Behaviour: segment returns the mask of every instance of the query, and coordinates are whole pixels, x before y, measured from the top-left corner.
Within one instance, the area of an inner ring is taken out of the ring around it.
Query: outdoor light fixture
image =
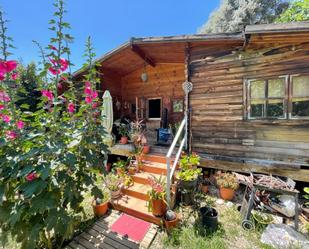
[[[144,71],[141,75],[141,79],[145,84],[148,80],[148,75],[146,71],[146,62],[144,65]]]

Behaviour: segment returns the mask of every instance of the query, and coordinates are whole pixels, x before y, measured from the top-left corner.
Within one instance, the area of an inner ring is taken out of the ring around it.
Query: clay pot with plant
[[[234,197],[235,191],[238,189],[239,185],[238,181],[235,175],[231,173],[222,173],[217,176],[216,177],[216,181],[219,188],[221,198],[225,200],[232,200]]]
[[[145,135],[145,129],[142,124],[143,122],[143,120],[139,121],[136,121],[131,123],[131,133],[130,135],[131,139],[137,148],[140,147],[140,150],[141,148],[143,154],[148,154],[150,151],[150,147],[147,142],[147,139]]]
[[[206,194],[209,192],[210,180],[206,178],[204,178],[201,183],[200,188],[201,186],[201,191]]]
[[[106,188],[108,188],[110,191],[111,199],[116,199],[120,197],[121,193],[122,183],[123,183],[122,178],[118,175],[111,173],[109,173],[109,174],[105,176],[104,180]]]
[[[162,177],[157,178],[153,176],[148,177],[149,183],[150,187],[151,185],[151,190],[148,191],[147,194],[149,198],[149,204],[148,206],[154,216],[163,216],[166,205],[164,205],[165,201],[166,192],[165,191],[165,184]]]
[[[120,175],[124,174],[126,170],[127,162],[123,160],[119,159],[113,164],[113,166],[116,170],[117,174]]]
[[[170,210],[166,211],[166,212],[164,216],[164,223],[167,230],[167,231],[171,231],[173,228],[177,227],[178,223],[179,225],[179,219],[180,221],[178,214],[171,210]]]
[[[128,142],[128,135],[129,133],[127,125],[121,123],[118,128],[118,131],[121,136],[120,143],[123,144],[127,144]]]
[[[103,198],[95,198],[92,203],[93,211],[95,216],[98,217],[104,216],[107,213],[108,209],[109,194],[107,193],[103,193]]]

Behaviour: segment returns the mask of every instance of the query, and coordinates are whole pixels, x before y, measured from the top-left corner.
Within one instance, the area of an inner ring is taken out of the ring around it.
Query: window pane
[[[285,94],[285,79],[281,78],[279,79],[272,79],[268,81],[268,96],[271,97],[283,97]]]
[[[284,108],[283,101],[282,99],[278,100],[269,100],[267,108],[267,116],[270,117],[283,117],[284,112]]]
[[[251,98],[265,98],[265,81],[259,80],[261,81],[256,80],[258,81],[251,81],[250,86],[251,94]]]
[[[149,107],[148,112],[148,118],[161,118],[161,99],[149,99],[148,102],[148,109]]]
[[[251,103],[251,117],[257,118],[259,117],[263,117],[264,112],[264,108],[265,102],[260,100],[252,100]]]
[[[309,97],[309,76],[299,76],[295,77],[292,77],[293,83],[293,97]]]
[[[292,104],[292,115],[294,116],[298,116],[302,117],[305,116],[309,116],[309,100],[307,99],[293,99]]]

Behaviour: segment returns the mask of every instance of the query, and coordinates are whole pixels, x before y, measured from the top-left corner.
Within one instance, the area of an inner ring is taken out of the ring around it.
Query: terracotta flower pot
[[[220,195],[222,199],[227,200],[231,200],[235,197],[234,196],[235,191],[232,189],[226,188],[222,188],[221,186],[220,191]]]
[[[94,215],[98,217],[104,216],[107,213],[108,209],[108,202],[103,203],[98,205],[96,204],[95,199],[92,204]]]
[[[111,170],[111,165],[112,167],[111,163],[107,163],[105,167],[106,171],[106,172],[110,172]]]
[[[164,220],[165,226],[168,231],[172,230],[173,228],[177,227],[178,223],[179,223],[179,219],[178,214],[176,218],[176,219],[169,221],[165,219]]]
[[[130,175],[134,175],[136,172],[136,168],[134,167],[130,167],[129,166],[128,171]]]
[[[208,185],[203,185],[202,183],[201,188],[202,192],[206,194],[207,194],[209,190]]]
[[[120,175],[124,173],[125,172],[123,168],[116,168],[117,175]]]
[[[120,197],[121,195],[121,189],[119,189],[115,191],[110,191],[111,193],[111,197],[112,199],[116,199]]]
[[[151,200],[152,204],[152,214],[155,216],[162,216],[164,214],[163,205],[164,202],[161,200]]]
[[[144,154],[148,154],[150,151],[150,146],[148,145],[144,145],[143,148],[143,152]]]
[[[128,137],[126,137],[122,136],[120,142],[122,144],[127,144],[128,142]]]

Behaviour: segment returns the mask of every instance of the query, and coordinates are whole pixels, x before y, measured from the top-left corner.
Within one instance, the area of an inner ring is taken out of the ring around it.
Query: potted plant
[[[220,195],[222,199],[227,200],[231,200],[234,198],[235,190],[237,190],[239,186],[238,181],[235,175],[230,173],[221,173],[216,177],[217,185],[219,186],[220,190]]]
[[[201,183],[201,191],[206,194],[207,194],[209,190],[210,180],[206,178],[204,178]]]
[[[200,161],[200,157],[197,154],[193,153],[189,155],[183,154],[181,158],[179,163],[180,165],[180,170],[177,175],[178,180],[179,178],[180,184],[179,182],[180,185],[183,189],[192,190],[196,188],[197,184],[198,177],[201,173],[202,169],[197,167],[198,166]]]
[[[171,210],[169,210],[165,213],[164,218],[164,223],[167,230],[169,231],[174,228],[177,227],[178,223],[179,223],[179,219],[178,214]]]
[[[134,182],[131,176],[126,174],[123,174],[123,181],[124,187],[129,188],[127,187],[133,186]]]
[[[152,189],[147,192],[149,199],[149,208],[154,216],[163,216],[164,214],[165,204],[164,206],[166,193],[165,190],[165,184],[163,181],[161,175],[159,178],[153,177],[155,176],[151,176],[148,178],[151,188]]]
[[[267,227],[267,225],[268,225],[274,222],[274,219],[272,215],[258,211],[259,210],[252,210],[252,212],[251,213],[254,220],[255,226],[258,230],[261,230]]]
[[[122,181],[121,177],[118,175],[111,173],[110,173],[105,177],[104,181],[106,186],[110,191],[111,197],[112,199],[116,199],[121,195]]]
[[[103,216],[107,213],[108,209],[109,194],[105,193],[103,195],[103,198],[95,198],[92,203],[93,211],[95,216],[99,217]]]
[[[206,206],[202,207],[199,210],[201,218],[202,225],[208,229],[212,231],[213,231],[217,230],[218,224],[218,212],[214,208]]]
[[[117,163],[116,161],[113,165],[116,169],[117,174],[120,175],[124,173],[125,173],[127,162],[123,160],[119,159],[118,158]]]
[[[128,166],[128,171],[129,175],[134,175],[136,172],[136,166],[134,164],[130,164],[129,168]]]
[[[139,120],[141,121],[136,121],[131,123],[131,133],[130,135],[132,140],[136,147],[142,147],[140,148],[144,154],[148,154],[150,151],[150,147],[147,143],[147,139],[145,135],[145,129],[144,129],[142,124],[143,122],[143,120]]]
[[[128,142],[128,136],[129,132],[127,127],[128,126],[122,123],[121,122],[118,128],[118,131],[121,136],[120,143],[123,144],[127,144]]]

